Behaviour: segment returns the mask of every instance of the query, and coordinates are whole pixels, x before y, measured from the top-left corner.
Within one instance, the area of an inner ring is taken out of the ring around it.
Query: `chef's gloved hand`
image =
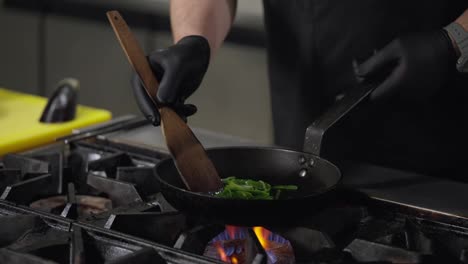
[[[432,97],[443,84],[450,70],[455,67],[456,61],[456,54],[450,38],[444,30],[439,31],[399,38],[395,39],[360,65],[355,65],[355,71],[356,75],[360,81],[367,81],[378,84],[370,96],[370,100],[377,101],[392,98],[396,96],[406,101],[413,103],[423,102],[427,98]]]
[[[172,108],[177,113],[185,120],[189,116],[193,115],[198,109],[193,105],[184,103],[187,98],[198,88],[207,70],[210,58],[210,49],[208,41],[203,36],[188,36],[183,38],[173,45],[166,49],[156,50],[149,55],[148,59],[157,79],[159,80],[159,86],[157,94],[157,101]],[[156,126],[160,125],[160,118],[159,111],[155,107],[147,93],[138,76],[134,74],[132,81],[133,92],[140,110],[151,123]]]

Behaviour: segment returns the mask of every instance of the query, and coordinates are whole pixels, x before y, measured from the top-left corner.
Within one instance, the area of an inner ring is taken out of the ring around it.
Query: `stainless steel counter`
[[[414,173],[376,166],[368,164],[349,163],[342,166],[343,176],[343,183],[347,186],[365,193],[369,196],[375,199],[386,203],[390,203],[396,206],[403,205],[419,210],[424,210],[427,214],[434,215],[438,218],[444,218],[444,215],[451,215],[460,218],[468,219],[468,184],[440,178],[431,177]]]
[[[104,135],[97,137],[101,140],[104,140],[115,143],[124,144],[147,149],[161,151],[159,152],[168,153],[168,151],[160,128],[148,125],[147,125],[133,129],[120,131]],[[218,133],[204,129],[191,127],[194,133],[206,149],[207,148],[235,146],[260,146],[260,144],[250,140],[230,135]]]

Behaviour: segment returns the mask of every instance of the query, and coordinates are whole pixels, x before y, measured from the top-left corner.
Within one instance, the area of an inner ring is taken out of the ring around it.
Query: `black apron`
[[[356,0],[264,0],[265,19],[275,143],[281,146],[302,150],[305,129],[335,101],[337,96],[356,85],[352,67],[352,59],[362,62],[370,56],[375,49],[381,49],[397,36],[439,29],[455,20],[468,6],[466,0]],[[454,64],[449,80],[438,91],[438,95],[417,107],[394,101],[379,105],[370,103],[364,104],[355,116],[336,134],[339,139],[327,141],[340,143],[323,146],[336,152],[346,153],[347,158],[427,174],[468,180],[468,155],[464,153],[466,148],[468,105],[468,76],[456,72]]]

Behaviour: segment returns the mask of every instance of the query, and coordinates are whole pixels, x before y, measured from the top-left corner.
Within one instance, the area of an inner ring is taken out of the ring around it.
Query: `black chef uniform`
[[[302,149],[306,127],[336,101],[336,96],[355,86],[357,82],[353,73],[352,60],[363,61],[397,37],[415,33],[440,29],[456,19],[467,7],[467,0],[356,0],[264,0],[269,70],[275,138],[275,144],[296,149]],[[465,140],[468,136],[466,127],[468,108],[468,77],[457,72],[454,65],[449,80],[438,91],[438,95],[421,105],[415,107],[395,100],[378,105],[370,103],[364,106],[367,117],[355,121],[339,132],[353,144],[333,150],[347,152],[351,158],[385,166],[424,173],[430,175],[468,179],[468,174],[463,175],[464,167],[468,167]]]

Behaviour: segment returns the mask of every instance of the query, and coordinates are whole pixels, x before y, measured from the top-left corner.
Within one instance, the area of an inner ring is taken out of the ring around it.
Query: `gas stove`
[[[385,188],[379,192],[382,184],[371,166],[362,171],[373,172],[375,179],[353,176],[360,165],[345,165],[344,177],[348,178],[349,192],[343,192],[339,199],[325,209],[310,213],[293,226],[233,226],[198,218],[175,209],[163,197],[154,176],[154,167],[161,159],[168,158],[167,152],[159,148],[147,147],[122,140],[121,130],[65,144],[57,143],[23,153],[5,155],[0,164],[0,263],[468,263],[468,221],[456,207],[448,208],[439,201],[431,207],[423,202],[412,204],[407,198],[412,194],[402,193],[411,184],[396,176],[391,179],[403,200],[393,199],[390,195],[394,189]],[[418,176],[412,179],[422,179],[419,189],[427,190],[427,178]],[[397,174],[391,170],[382,170],[382,178]],[[143,125],[126,132],[140,134]],[[432,179],[438,185],[451,184]],[[455,183],[459,190],[463,184]],[[287,217],[278,212],[278,217]]]

